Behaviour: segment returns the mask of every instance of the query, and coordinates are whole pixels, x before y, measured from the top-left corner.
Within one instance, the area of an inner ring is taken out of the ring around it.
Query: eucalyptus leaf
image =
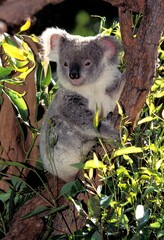
[[[50,65],[48,65],[47,72],[46,71],[46,76],[42,79],[41,84],[42,87],[47,87],[51,82],[52,74]]]
[[[24,25],[20,28],[20,32],[21,32],[25,31],[29,29],[31,25],[31,20],[32,19],[28,18]]]
[[[111,201],[113,197],[113,193],[112,195],[108,196],[105,195],[101,196],[100,203],[100,205],[104,207],[105,208],[109,207],[110,201]]]
[[[38,207],[32,211],[24,215],[21,219],[23,220],[29,218],[33,216],[35,216],[43,212],[48,210],[49,208],[46,206],[40,206]]]
[[[89,210],[91,215],[96,218],[98,218],[100,215],[100,201],[98,197],[96,196],[92,197],[91,196],[89,200],[88,201],[88,210]]]
[[[17,47],[11,45],[6,42],[2,44],[2,46],[4,50],[5,53],[9,56],[19,60],[26,60],[27,58],[24,51],[21,49]]]
[[[85,190],[85,189],[79,180],[74,180],[76,181],[69,182],[64,185],[61,189],[61,195],[65,196],[69,196],[73,197],[77,194],[81,192],[84,192]]]
[[[5,68],[0,66],[0,80],[8,76],[8,74],[9,76],[12,70],[12,68],[10,67],[5,67]]]
[[[130,147],[122,148],[115,151],[113,157],[113,158],[116,157],[121,156],[126,154],[139,153],[143,152],[142,148],[133,146]]]
[[[153,222],[155,223],[151,223],[150,226],[152,228],[160,228],[161,226],[162,225],[158,222]]]
[[[37,92],[41,92],[41,82],[43,81],[44,77],[44,71],[41,61],[39,61],[36,67],[35,74],[35,79],[37,90]]]
[[[3,91],[9,98],[12,103],[17,110],[20,115],[20,116],[24,121],[28,121],[28,115],[29,117],[28,108],[24,99],[23,100],[23,95],[24,97],[25,93],[21,94],[13,90],[8,88],[4,88]]]
[[[63,205],[59,207],[55,207],[50,210],[47,214],[48,215],[54,214],[67,208],[66,207],[66,206]]]
[[[141,124],[153,121],[155,118],[150,116],[149,116],[147,117],[146,117],[142,119],[139,121],[138,120],[138,125],[142,125]]]
[[[164,237],[164,230],[160,230],[157,235],[157,239],[161,239],[162,240],[161,237]]]
[[[91,160],[86,161],[84,165],[84,169],[91,169],[89,168],[98,169],[102,169],[106,168],[106,165],[104,164],[100,161],[99,160],[95,161],[95,159]]]
[[[91,240],[103,240],[103,238],[99,232],[97,231],[95,231],[91,238]]]
[[[143,217],[138,219],[138,225],[139,229],[142,229],[146,224],[149,220],[150,218],[150,210],[149,209],[144,207],[144,213]]]

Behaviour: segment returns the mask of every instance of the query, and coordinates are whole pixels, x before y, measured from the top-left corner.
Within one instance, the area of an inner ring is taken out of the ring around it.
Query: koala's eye
[[[91,64],[91,62],[90,61],[86,61],[85,64],[85,66],[90,66]]]
[[[67,67],[68,67],[68,63],[66,62],[64,62],[64,66]]]

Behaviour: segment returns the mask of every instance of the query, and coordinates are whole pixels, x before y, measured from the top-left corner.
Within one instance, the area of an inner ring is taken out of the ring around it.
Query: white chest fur
[[[74,88],[73,90],[89,100],[89,109],[95,112],[96,110],[96,105],[98,108],[99,112],[101,116],[106,117],[108,113],[114,110],[116,103],[117,100],[119,99],[120,93],[119,89],[117,89],[115,94],[113,95],[107,94],[106,89],[112,87],[110,86],[114,85],[114,81],[118,81],[119,76],[120,78],[120,73],[116,67],[117,66],[111,66],[110,68],[108,67],[96,81],[89,84],[80,86],[80,88]]]

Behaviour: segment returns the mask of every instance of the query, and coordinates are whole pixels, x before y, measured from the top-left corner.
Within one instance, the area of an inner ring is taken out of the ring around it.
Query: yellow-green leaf
[[[2,44],[5,53],[9,56],[19,60],[26,60],[27,58],[22,50],[5,42],[4,44],[3,42],[3,46]]]
[[[20,32],[21,32],[25,31],[29,29],[31,25],[31,20],[32,19],[28,18],[25,24],[20,28]]]
[[[151,223],[150,226],[152,228],[160,228],[160,226],[161,226],[159,222],[153,222],[155,223]]]
[[[24,121],[28,121],[28,109],[26,103],[23,98],[23,97],[25,94],[26,93],[21,94],[13,90],[8,88],[4,88],[3,91],[8,97],[11,101],[14,106],[17,110],[20,115],[20,116]]]
[[[99,123],[99,110],[96,104],[96,110],[94,115],[93,124],[94,128],[96,128],[97,130]]]
[[[100,166],[99,165],[99,161],[97,156],[96,153],[93,153],[93,159],[96,167]]]
[[[29,62],[28,60],[21,61],[17,60],[15,63],[15,65],[18,69],[26,66]]]
[[[128,147],[117,150],[114,152],[113,158],[119,156],[127,154],[135,153],[139,153],[143,152],[142,148],[133,146],[129,147]]]
[[[33,33],[30,37],[34,42],[38,43],[39,42],[39,38],[34,35]]]
[[[142,120],[138,121],[138,125],[140,125],[144,123],[149,122],[153,120],[154,120],[154,118],[150,116],[143,118]]]
[[[35,66],[34,66],[30,68],[26,71],[21,73],[19,76],[20,79],[25,79],[29,73],[33,70]]]
[[[88,160],[84,165],[84,169],[97,168],[101,169],[100,168],[102,169],[106,167],[102,162],[98,160],[98,161],[95,166],[95,161],[93,160]]]
[[[123,116],[123,111],[118,101],[117,103],[116,101],[118,109],[118,113],[122,116]]]

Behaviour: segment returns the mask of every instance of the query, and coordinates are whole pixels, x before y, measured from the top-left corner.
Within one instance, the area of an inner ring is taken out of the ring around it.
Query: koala
[[[118,133],[114,128],[112,123],[108,117],[109,113],[113,111],[122,91],[124,84],[121,80],[121,74],[117,68],[118,50],[118,44],[113,37],[104,36],[100,34],[96,36],[84,37],[76,35],[72,35],[63,30],[56,28],[48,28],[42,34],[41,39],[44,51],[44,58],[57,63],[57,73],[59,84],[59,88],[46,114],[41,128],[40,145],[40,154],[43,161],[44,168],[53,174],[66,182],[73,180],[79,170],[71,165],[80,162],[84,160],[88,153],[95,144],[97,136],[104,139],[118,140]],[[96,109],[98,109],[99,119],[101,119],[97,128],[95,128],[93,123]]]

